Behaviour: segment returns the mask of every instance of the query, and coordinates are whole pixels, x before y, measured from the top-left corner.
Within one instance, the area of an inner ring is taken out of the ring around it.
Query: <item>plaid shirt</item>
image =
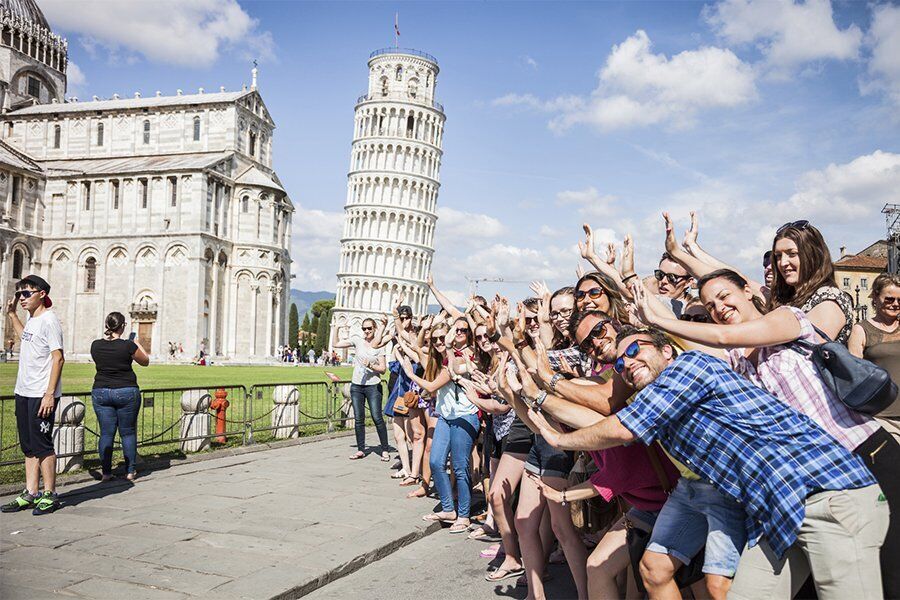
[[[861,488],[876,483],[861,459],[846,450],[812,421],[731,370],[725,362],[700,352],[683,353],[649,385],[638,393],[634,402],[616,413],[621,423],[646,445],[658,439],[670,453],[704,478],[709,480],[723,493],[743,505],[747,513],[748,544],[752,548],[763,535],[780,558],[794,542],[805,515],[805,500],[819,491]]]

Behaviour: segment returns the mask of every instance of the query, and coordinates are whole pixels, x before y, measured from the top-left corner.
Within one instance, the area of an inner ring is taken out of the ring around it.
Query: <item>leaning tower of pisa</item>
[[[428,289],[425,282],[432,263],[443,132],[445,117],[442,105],[435,101],[435,87],[439,69],[436,58],[416,50],[388,48],[373,52],[368,60],[369,73],[367,93],[358,98],[355,110],[354,128],[336,298],[332,324],[332,342],[345,334],[364,318],[390,312],[401,293],[417,315],[427,311]]]

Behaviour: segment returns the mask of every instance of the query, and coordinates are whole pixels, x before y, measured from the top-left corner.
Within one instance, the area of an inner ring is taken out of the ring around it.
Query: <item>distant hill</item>
[[[314,292],[291,289],[290,297],[290,301],[296,305],[301,322],[303,317],[309,310],[314,302],[320,300],[335,299],[335,294],[331,292],[323,291]]]

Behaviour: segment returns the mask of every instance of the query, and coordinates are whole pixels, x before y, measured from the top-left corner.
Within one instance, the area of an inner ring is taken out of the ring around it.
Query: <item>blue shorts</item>
[[[702,481],[691,481],[681,478],[660,512],[653,529],[647,551],[670,555],[686,565],[705,546],[705,559],[702,571],[709,574],[733,577],[736,571],[741,553],[746,543],[745,511],[736,501],[723,495],[712,484]]]

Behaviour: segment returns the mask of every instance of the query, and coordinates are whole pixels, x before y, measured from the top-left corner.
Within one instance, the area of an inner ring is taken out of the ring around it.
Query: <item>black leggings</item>
[[[855,449],[854,453],[861,457],[878,482],[891,510],[891,518],[889,528],[880,552],[882,577],[885,599],[900,599],[900,445],[893,436],[881,427],[877,432]]]

